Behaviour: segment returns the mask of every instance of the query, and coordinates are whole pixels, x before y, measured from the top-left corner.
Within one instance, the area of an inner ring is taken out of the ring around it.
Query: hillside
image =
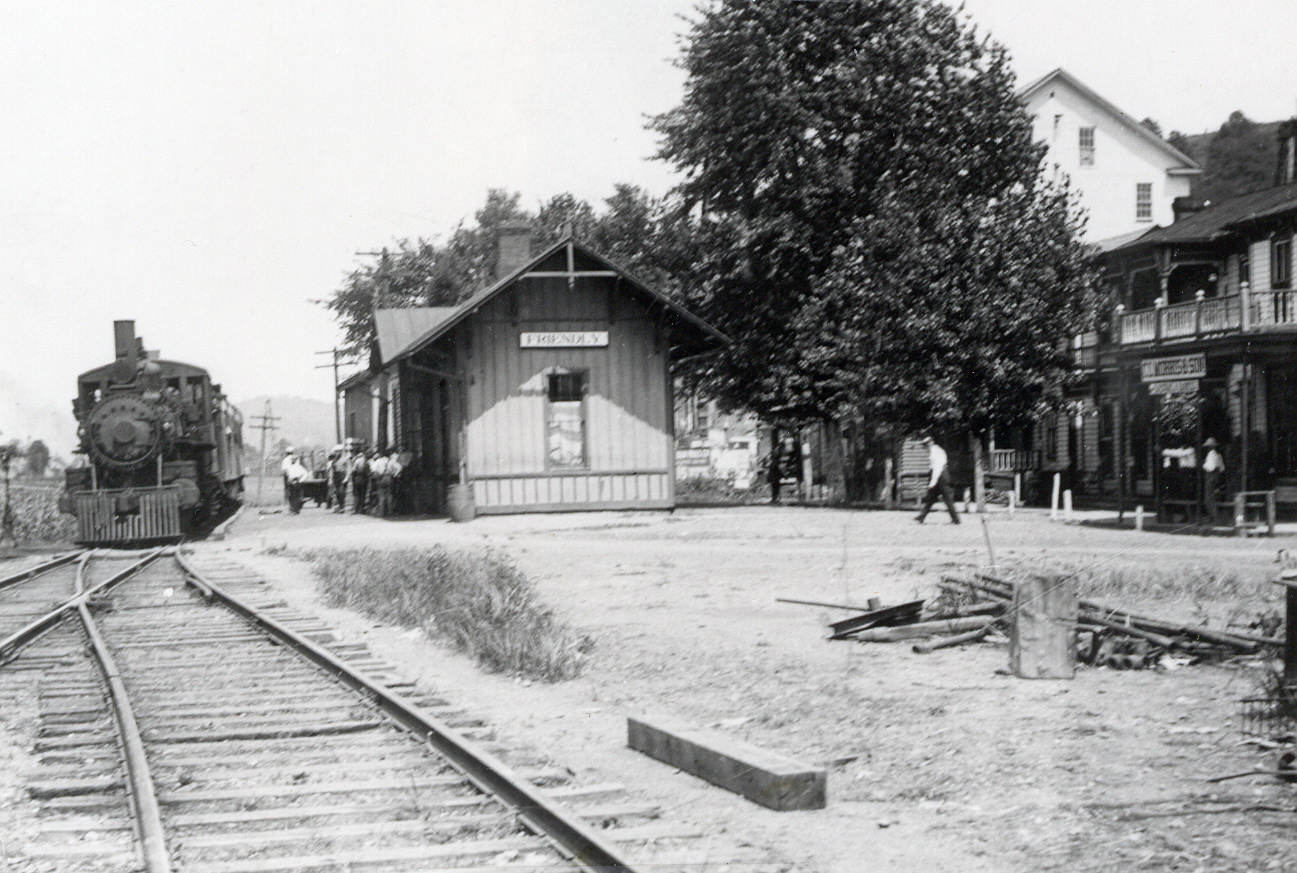
[[[1191,197],[1215,203],[1264,189],[1274,184],[1278,145],[1277,132],[1281,122],[1253,122],[1236,112],[1219,130],[1190,135],[1172,136],[1172,143],[1203,167],[1203,174],[1193,179]]]
[[[265,413],[269,401],[272,416],[276,419],[276,430],[266,433],[266,443],[268,447],[277,444],[282,438],[295,447],[329,447],[336,443],[334,407],[328,402],[297,397],[273,397],[259,396],[235,403],[244,418],[244,442],[258,448],[261,441],[261,432],[255,425]]]

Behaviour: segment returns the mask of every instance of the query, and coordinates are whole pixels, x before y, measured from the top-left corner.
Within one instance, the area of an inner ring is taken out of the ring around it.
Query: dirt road
[[[1260,665],[1191,666],[1165,672],[1082,668],[1074,681],[1023,681],[1006,676],[1007,647],[988,643],[916,656],[907,645],[825,641],[825,623],[848,613],[777,602],[778,597],[849,603],[933,596],[939,574],[986,568],[993,548],[998,566],[1097,563],[1161,569],[1216,567],[1235,571],[1251,590],[1278,602],[1267,583],[1286,538],[1241,540],[1140,533],[1050,521],[1044,513],[995,514],[984,529],[974,517],[957,527],[934,517],[920,528],[907,513],[747,507],[656,514],[614,513],[482,518],[462,526],[443,521],[380,521],[308,509],[298,517],[244,515],[224,542],[201,547],[227,551],[278,579],[285,596],[308,605],[354,637],[493,721],[502,737],[524,737],[588,781],[623,781],[663,807],[665,817],[700,824],[708,837],[664,858],[687,870],[804,871],[1233,870],[1297,869],[1293,789],[1264,777],[1212,784],[1206,778],[1274,763],[1239,740],[1239,700],[1253,692]],[[558,613],[597,642],[581,678],[549,687],[486,674],[419,636],[318,605],[309,573],[282,549],[433,544],[494,546],[509,551]],[[823,812],[771,812],[625,749],[626,715],[665,713],[829,768],[830,801]],[[1231,606],[1178,599],[1138,607],[1188,619]]]

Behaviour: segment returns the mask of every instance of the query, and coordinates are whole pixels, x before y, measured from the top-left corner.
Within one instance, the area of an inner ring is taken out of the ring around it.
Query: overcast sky
[[[670,168],[649,159],[656,145],[643,120],[678,103],[683,79],[672,64],[690,0],[508,0],[298,3],[233,0],[217,3],[63,2],[0,4],[0,420],[0,440],[44,438],[57,455],[71,450],[69,403],[78,373],[112,360],[112,320],[133,318],[149,349],[209,369],[235,401],[265,394],[331,399],[332,375],[316,368],[338,336],[325,311],[310,301],[328,296],[366,252],[408,237],[442,237],[480,206],[490,186],[519,191],[529,209],[564,190],[599,204],[622,181],[662,194],[673,183]],[[1292,0],[966,0],[966,13],[1013,52],[1021,85],[1061,65],[1131,115],[1157,119],[1165,132],[1214,130],[1235,108],[1262,122],[1297,115],[1297,3]]]

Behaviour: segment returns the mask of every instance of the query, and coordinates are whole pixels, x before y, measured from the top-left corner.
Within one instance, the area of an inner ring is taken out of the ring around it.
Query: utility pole
[[[5,488],[4,501],[0,523],[0,552],[6,553],[16,547],[15,522],[12,510],[10,494],[11,487],[10,478],[10,467],[11,461],[17,451],[17,442],[9,446],[0,446],[0,462],[2,462]]]
[[[316,369],[332,367],[334,378],[334,387],[333,396],[335,411],[335,444],[342,444],[342,434],[341,411],[339,393],[339,366],[343,363],[354,363],[354,353],[344,349],[335,348],[328,350],[315,352],[319,355],[332,354],[332,364],[316,365]]]
[[[261,506],[262,490],[262,484],[266,474],[266,435],[268,430],[273,434],[277,428],[276,424],[279,419],[272,414],[271,402],[269,398],[265,403],[263,415],[252,417],[251,428],[261,430],[261,469],[258,477],[257,492],[257,504]]]

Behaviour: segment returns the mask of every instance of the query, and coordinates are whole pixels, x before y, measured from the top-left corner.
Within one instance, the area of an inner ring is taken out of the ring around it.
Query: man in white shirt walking
[[[921,509],[915,520],[921,524],[935,503],[938,496],[942,498],[949,512],[952,524],[959,524],[960,520],[954,505],[952,490],[947,469],[948,459],[946,452],[929,436],[925,435],[922,441],[929,449],[930,473],[929,485]]]

